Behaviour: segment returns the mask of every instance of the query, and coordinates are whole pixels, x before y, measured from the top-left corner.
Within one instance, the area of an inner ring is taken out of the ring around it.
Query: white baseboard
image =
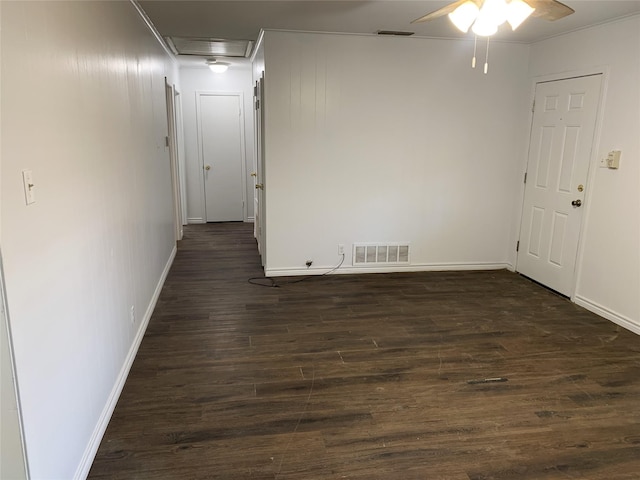
[[[177,248],[175,244],[159,280],[126,358],[95,428],[79,465],[74,476],[74,480],[82,480],[86,479],[88,475],[96,454],[115,408],[142,340],[155,307],[161,291],[177,252]]]
[[[206,223],[204,219],[200,217],[196,217],[198,218],[187,218],[187,224],[201,224]]]
[[[354,274],[377,273],[415,272],[436,271],[458,271],[481,270],[491,270],[508,269],[511,265],[504,263],[435,263],[433,264],[424,264],[402,265],[395,264],[391,266],[383,266],[377,265],[368,267],[364,266],[352,267],[354,266],[342,266],[331,274]],[[292,268],[270,269],[265,269],[265,275],[270,277],[287,276],[312,275],[322,275],[332,270],[336,266],[324,266],[326,267],[303,268]]]
[[[640,324],[625,316],[611,310],[597,303],[583,297],[576,295],[573,300],[578,305],[609,320],[634,333],[640,335]]]

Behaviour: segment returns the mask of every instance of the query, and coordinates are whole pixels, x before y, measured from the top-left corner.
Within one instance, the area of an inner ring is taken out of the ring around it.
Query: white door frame
[[[16,410],[13,410],[13,406],[7,411],[5,405],[2,405],[2,415],[6,414],[17,415],[17,425],[11,422],[7,421],[0,422],[3,430],[2,434],[7,436],[15,445],[19,443],[19,448],[20,458],[2,458],[6,452],[0,447],[0,465],[6,462],[10,464],[9,469],[13,475],[20,475],[20,478],[28,479],[30,477],[25,440],[19,389],[17,379],[9,313],[7,309],[6,294],[4,284],[4,277],[1,252],[0,253],[0,327],[3,331],[1,336],[1,340],[3,344],[1,348],[7,350],[10,365],[8,367],[11,372],[10,378],[2,378],[2,389],[9,388],[9,394],[15,398],[15,404]],[[0,472],[5,470],[0,466]]]
[[[175,96],[176,98],[175,86],[169,83],[165,76],[165,92],[167,112],[167,129],[168,133],[166,146],[169,150],[170,165],[174,216],[174,228],[175,240],[181,240],[183,236],[182,200],[179,161],[178,142],[176,114],[176,107]]]
[[[594,172],[598,166],[598,155],[603,122],[605,101],[608,88],[609,66],[597,67],[543,75],[531,78],[530,97],[529,105],[533,105],[536,93],[536,84],[596,75],[602,75],[601,87],[596,116],[595,127],[587,172],[584,212],[579,231],[576,260],[572,287],[569,297],[574,302],[580,279],[584,255],[583,235],[586,230],[590,216],[592,193],[594,186]],[[534,113],[532,108],[529,114],[529,135],[526,147],[526,159],[525,168],[520,178],[523,178],[529,167],[529,154]],[[521,237],[523,212],[525,197],[525,186],[523,182],[521,192],[521,206],[517,221],[519,226],[517,238],[519,243]],[[518,272],[518,252],[515,257],[514,270]]]
[[[264,91],[265,73],[263,69],[259,78],[256,82],[256,101],[259,102],[255,117],[256,170],[255,185],[262,184],[262,189],[255,188],[254,193],[254,207],[257,220],[255,224],[254,235],[257,241],[262,266],[266,266],[266,250],[265,191],[265,138],[264,140],[265,126]]]
[[[201,123],[201,97],[206,96],[238,96],[240,121],[241,164],[241,178],[243,213],[243,221],[248,223],[247,190],[246,152],[245,137],[245,131],[244,92],[195,91],[196,101],[196,123],[197,135],[199,174],[200,193],[202,201],[201,206],[201,211],[206,213],[206,196],[204,180],[204,156]],[[206,223],[206,215],[204,215],[204,223]]]

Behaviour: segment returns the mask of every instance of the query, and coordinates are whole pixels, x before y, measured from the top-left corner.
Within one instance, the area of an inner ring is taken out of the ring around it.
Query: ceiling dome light
[[[206,62],[212,72],[217,73],[224,73],[228,69],[229,65],[228,63],[218,61],[217,59],[208,59]]]
[[[458,29],[464,33],[468,32],[469,28],[474,22],[478,16],[479,9],[475,3],[469,0],[459,6],[452,12],[448,16],[451,21]]]
[[[507,20],[511,27],[513,31],[525,20],[535,11],[535,9],[522,0],[511,0],[507,7]]]

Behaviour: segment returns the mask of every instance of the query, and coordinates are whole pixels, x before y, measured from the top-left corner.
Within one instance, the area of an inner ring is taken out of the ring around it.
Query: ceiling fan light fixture
[[[479,13],[478,21],[494,23],[493,24],[497,27],[505,22],[507,19],[508,6],[506,0],[485,0]]]
[[[472,28],[473,33],[479,36],[485,36],[487,37],[495,34],[498,28],[498,24],[494,23],[490,18],[485,18],[479,17],[475,22]]]
[[[452,12],[447,15],[451,21],[458,29],[464,33],[467,33],[470,27],[477,19],[479,12],[479,8],[474,2],[469,0],[459,6]]]
[[[507,7],[507,20],[511,27],[513,31],[536,10],[532,7],[523,0],[511,0]]]
[[[222,73],[226,72],[229,66],[229,64],[225,62],[221,62],[216,59],[207,59],[206,62],[212,72],[217,73]]]

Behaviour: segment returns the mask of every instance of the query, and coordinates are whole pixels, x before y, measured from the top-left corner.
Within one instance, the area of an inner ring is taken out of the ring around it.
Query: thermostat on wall
[[[613,150],[615,151],[610,151],[607,156],[604,160],[605,166],[610,169],[618,169],[619,167],[621,152],[620,150]]]

